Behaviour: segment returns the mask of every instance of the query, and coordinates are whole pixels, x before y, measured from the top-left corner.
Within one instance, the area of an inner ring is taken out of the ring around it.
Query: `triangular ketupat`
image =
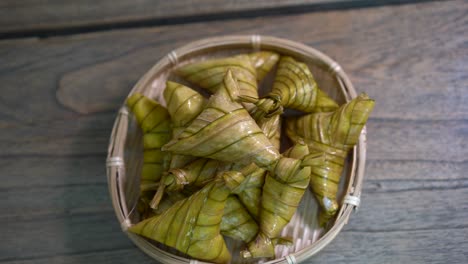
[[[184,127],[189,124],[192,120],[196,118],[203,109],[205,102],[206,104],[204,97],[200,94],[194,90],[188,87],[181,84],[175,82],[167,81],[166,83],[166,87],[163,93],[164,98],[166,102],[167,108],[172,120],[174,128]]]
[[[338,188],[346,157],[348,153],[355,145],[358,141],[361,131],[365,124],[374,106],[374,101],[363,93],[356,98],[341,107],[334,112],[309,114],[304,116],[287,120],[287,135],[295,142],[305,142],[309,147],[309,151],[322,151],[326,154],[324,163],[317,166],[312,166],[311,183],[311,187],[322,209],[320,217],[320,221],[322,225],[335,215],[339,207],[336,198]]]
[[[267,97],[280,101],[283,107],[303,111],[308,113],[313,112],[325,112],[332,111],[338,108],[338,104],[334,101],[319,88],[314,78],[307,65],[292,58],[293,57],[283,56],[280,60],[276,74],[272,90]]]
[[[200,94],[191,88],[175,82],[167,81],[166,83],[166,87],[163,93],[164,98],[167,105],[167,108],[172,120],[173,128],[173,138],[186,128],[187,125],[196,118],[203,109],[206,102],[205,98]],[[180,168],[195,160],[196,158],[192,156],[178,154],[180,155],[172,155],[170,166],[170,168]]]
[[[245,103],[253,104],[256,106],[248,108],[249,112],[257,122],[264,118],[271,118],[282,113],[284,108],[289,108],[306,112],[326,112],[338,109],[338,104],[319,88],[314,78],[307,65],[292,58],[284,55],[280,60],[273,85],[272,91],[263,98],[259,99],[246,96],[241,97]]]
[[[138,93],[133,93],[127,100],[127,105],[136,117],[137,122],[140,126],[143,132],[143,146],[144,150],[143,159],[144,157],[141,179],[141,185],[143,190],[154,188],[155,183],[158,182],[162,174],[168,166],[169,161],[168,154],[161,151],[161,147],[169,141],[171,137],[171,121],[167,110],[157,102],[146,97]]]
[[[258,98],[257,76],[256,71],[248,55],[244,54],[242,55],[238,55],[231,57],[207,60],[193,63],[177,68],[176,73],[188,81],[212,92],[212,93],[216,93],[219,85],[221,85],[228,70],[231,70],[239,81],[239,88],[240,94],[256,98]]]
[[[323,160],[322,153],[316,153],[309,155],[308,147],[305,145],[297,144],[283,154],[287,158],[281,159],[274,173],[269,172],[266,177],[262,195],[259,224],[260,230],[257,238],[248,245],[248,249],[242,252],[243,257],[251,257],[255,258],[262,257],[274,257],[274,241],[279,238],[280,234],[283,229],[289,222],[296,210],[309,183],[310,167],[301,167],[302,160],[308,155],[309,162]],[[293,165],[282,166],[282,163],[289,163]]]
[[[279,152],[264,134],[246,110],[236,101],[239,94],[239,89],[231,71],[228,71],[220,88],[213,96],[211,96],[206,107],[196,119],[182,132],[178,136],[163,147],[164,150],[176,153],[210,158],[228,162],[243,162],[247,164],[254,162],[258,165],[267,168],[274,167],[279,158]]]
[[[243,176],[238,173],[234,173],[227,176],[241,177],[240,179],[228,179],[223,176],[207,184],[199,191],[187,198],[175,204],[162,214],[145,220],[129,228],[129,231],[149,238],[174,248],[181,252],[197,259],[218,263],[227,263],[231,258],[230,254],[226,246],[224,239],[220,233],[220,225],[224,212],[225,205],[227,198],[231,192],[231,182],[226,182],[226,180],[233,181],[242,181]]]

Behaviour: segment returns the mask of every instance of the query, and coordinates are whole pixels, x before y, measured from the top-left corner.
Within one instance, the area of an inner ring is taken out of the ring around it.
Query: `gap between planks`
[[[213,13],[199,14],[180,15],[164,17],[164,15],[125,19],[126,18],[105,18],[102,20],[69,24],[53,23],[43,26],[31,26],[27,28],[0,29],[0,41],[4,40],[24,38],[44,38],[82,34],[88,33],[122,29],[132,29],[174,25],[195,23],[242,19],[271,16],[300,14],[314,12],[322,12],[336,10],[343,10],[407,4],[414,4],[428,2],[439,1],[441,0],[384,0],[380,1],[362,0],[323,0],[319,1],[310,1],[310,3],[292,4],[274,7],[269,6],[256,9],[251,9],[227,10],[214,10]],[[6,10],[5,13],[13,13]],[[65,21],[69,18],[62,18]],[[21,18],[18,22],[21,25]]]

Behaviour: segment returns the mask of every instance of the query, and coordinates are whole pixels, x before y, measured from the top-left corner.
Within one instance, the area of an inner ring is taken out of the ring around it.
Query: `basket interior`
[[[283,236],[293,238],[294,246],[290,247],[282,246],[276,246],[276,259],[279,260],[283,257],[311,246],[314,242],[327,232],[319,227],[317,222],[318,208],[317,203],[310,190],[306,192],[296,213],[290,222],[284,229],[282,233]],[[139,194],[139,183],[143,157],[142,140],[142,134],[131,113],[130,115],[124,151],[125,175],[122,180],[124,195],[124,200],[129,211],[129,220],[135,225],[140,219],[137,210],[135,209]],[[244,47],[230,47],[225,48],[198,50],[178,59],[178,64],[174,66],[170,64],[164,66],[158,71],[146,76],[147,81],[145,85],[136,86],[132,92],[139,92],[165,105],[162,93],[165,88],[166,80],[179,82],[200,91],[197,87],[189,84],[173,74],[173,69],[181,65],[210,58],[222,57],[255,51],[253,49]],[[345,103],[347,97],[335,75],[314,58],[310,58],[285,49],[263,48],[261,50],[271,50],[294,58],[307,64],[321,89],[340,104]],[[241,243],[226,239],[233,258],[231,263],[252,263],[252,261],[244,260],[237,253],[246,246]],[[354,158],[351,153],[347,160],[340,185],[338,199],[341,201],[350,177],[350,163]],[[272,86],[275,68],[259,86],[260,95],[267,93]],[[168,252],[180,256],[184,256],[179,253],[151,240],[141,240],[152,244]],[[266,263],[274,263],[277,261],[257,260],[253,262]],[[298,114],[293,111],[285,111],[285,116]],[[281,144],[283,149],[287,148],[287,142]]]

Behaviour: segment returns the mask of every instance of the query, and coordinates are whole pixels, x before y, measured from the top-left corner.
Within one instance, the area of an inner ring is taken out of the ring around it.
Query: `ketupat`
[[[163,94],[172,123],[172,135],[175,136],[181,131],[202,111],[205,100],[202,95],[190,88],[174,82],[167,81],[165,90],[164,90]],[[196,159],[196,157],[180,154],[178,155],[171,155],[169,167],[164,169],[182,167]],[[165,176],[160,182],[156,192],[149,203],[150,207],[155,210],[158,210],[158,207],[163,197],[165,185],[161,185],[166,180]]]
[[[228,70],[231,70],[239,81],[239,90],[241,95],[253,98],[258,98],[258,89],[257,80],[260,80],[271,70],[278,60],[278,54],[271,52],[262,51],[249,54],[244,54],[223,58],[207,60],[186,65],[176,69],[177,74],[190,82],[210,91],[214,94],[223,83],[224,77]],[[253,106],[247,103],[243,105],[249,109]]]
[[[292,58],[287,56],[282,56],[279,63],[272,90],[267,97],[275,99],[279,101],[283,107],[299,110],[305,112],[323,112],[332,111],[338,108],[338,105],[327,95],[319,88],[312,74],[306,64],[299,62]]]
[[[326,112],[338,109],[338,104],[319,88],[314,78],[307,65],[292,58],[287,56],[282,56],[279,62],[273,85],[272,91],[263,98],[259,99],[253,98],[246,96],[241,96],[243,101],[254,104],[257,107],[248,109],[256,121],[264,116],[269,117],[281,114],[284,108],[290,108],[308,113],[315,112]]]
[[[311,187],[322,209],[320,216],[320,222],[323,227],[336,213],[339,207],[336,197],[341,176],[347,154],[355,145],[374,105],[374,101],[363,93],[356,98],[341,107],[334,112],[309,114],[304,116],[287,120],[287,134],[293,142],[305,142],[311,151],[323,151],[325,154],[325,162],[319,165],[311,167],[311,177],[310,179]]]
[[[166,87],[163,94],[170,117],[171,116],[173,127],[173,136],[175,136],[185,129],[184,128],[203,110],[206,101],[203,96],[194,90],[188,87],[178,83],[167,81],[166,83]],[[193,156],[185,155],[173,155],[170,164],[170,168],[181,168],[195,159]]]
[[[166,83],[166,87],[164,90],[163,95],[166,102],[168,112],[171,117],[174,130],[176,131],[175,134],[181,129],[182,129],[198,116],[201,111],[202,111],[206,101],[203,96],[194,90],[188,87],[181,84],[175,82],[167,81]]]
[[[274,173],[269,172],[266,177],[262,195],[259,224],[260,231],[255,240],[248,244],[248,249],[241,253],[244,258],[274,257],[274,247],[277,240],[284,241],[279,237],[282,230],[289,222],[296,210],[309,183],[309,178],[311,170],[309,166],[301,167],[302,159],[307,158],[308,164],[314,164],[324,160],[321,152],[315,152],[310,155],[307,145],[297,144],[283,154],[288,158],[280,160],[280,163],[289,163],[294,164],[285,166],[278,165]]]
[[[128,98],[126,102],[128,107],[133,113],[137,121],[143,132],[143,162],[140,185],[140,197],[137,208],[142,215],[149,215],[149,210],[148,205],[156,189],[163,172],[169,167],[169,155],[161,150],[161,146],[170,140],[171,136],[170,118],[166,109],[157,102],[146,97],[139,93],[135,93]]]
[[[157,191],[151,204],[152,208],[157,208],[165,192],[169,195],[184,190],[184,193],[192,193],[203,187],[206,184],[214,179],[219,173],[230,170],[233,166],[233,165],[216,160],[204,158],[198,158],[187,165],[183,168],[180,169],[176,168],[171,169],[162,177]]]
[[[220,233],[220,224],[222,219],[227,198],[231,192],[243,178],[242,174],[238,173],[225,173],[219,178],[209,183],[199,191],[187,198],[178,202],[162,214],[145,220],[129,228],[129,231],[149,238],[174,248],[187,255],[202,260],[210,261],[216,263],[227,263],[232,258],[226,246],[224,239]]]
[[[220,227],[221,229],[221,234],[225,235],[234,239],[243,241],[247,243],[251,241],[254,238],[258,231],[258,226],[254,219],[250,215],[242,204],[236,196],[230,195],[227,199]]]
[[[273,168],[279,158],[279,153],[258,126],[246,110],[236,101],[239,94],[239,89],[237,83],[230,70],[225,76],[224,82],[214,96],[211,96],[206,107],[194,121],[182,132],[174,139],[165,145],[162,149],[178,154],[189,154],[194,156],[210,158],[228,162],[240,162],[248,165],[252,160],[260,166],[269,167]]]
[[[222,84],[224,77],[228,70],[230,70],[234,73],[241,83],[239,84],[240,92],[241,94],[250,96],[256,98],[258,98],[256,75],[256,71],[251,62],[249,56],[245,55],[238,55],[231,57],[203,61],[190,64],[181,67],[175,70],[179,75],[188,81],[201,87],[208,90],[213,93],[217,93],[218,86]]]

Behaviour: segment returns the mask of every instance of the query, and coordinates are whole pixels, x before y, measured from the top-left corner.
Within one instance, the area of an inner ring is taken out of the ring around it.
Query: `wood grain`
[[[342,262],[351,263],[445,263],[449,262],[454,263],[465,263],[468,259],[465,248],[467,247],[468,243],[466,239],[468,235],[468,228],[453,228],[455,229],[431,230],[416,230],[385,232],[357,232],[350,230],[346,230],[326,248],[310,261],[310,263],[338,263]],[[450,239],[444,239],[444,237],[450,237]]]
[[[124,245],[129,242],[127,238],[118,236],[121,232],[113,212],[104,204],[108,203],[105,186],[101,188],[97,187],[69,187],[47,192],[39,189],[22,199],[20,194],[10,195],[11,199],[19,198],[15,205],[10,202],[10,206],[28,203],[23,209],[23,213],[19,208],[9,213],[14,215],[3,213],[0,221],[3,230],[2,237],[5,241],[13,241],[14,245],[5,246],[0,253],[0,261],[16,257],[31,258],[69,254],[76,252],[83,253],[98,250],[107,250]],[[415,189],[396,193],[392,191],[382,190],[378,192],[371,192],[366,188],[364,189],[362,206],[352,218],[346,229],[359,233],[374,233],[407,232],[419,230],[445,230],[461,228],[468,228],[466,224],[466,210],[468,206],[466,199],[459,199],[468,195],[468,187],[465,179],[465,185],[457,189],[435,190],[428,189],[424,190]],[[71,236],[67,239],[75,241],[72,248],[56,245],[63,239],[59,236]],[[32,195],[41,195],[40,201],[34,203]],[[37,244],[46,239],[59,240],[54,242]],[[361,243],[372,243],[372,241],[355,239]],[[70,192],[61,198],[58,192]],[[0,207],[4,209],[5,203],[3,198]],[[115,240],[105,242],[111,235]],[[80,191],[90,197],[79,196]],[[45,235],[38,240],[34,239],[41,234]],[[101,225],[112,226],[111,231],[107,228]],[[85,243],[88,239],[94,243]],[[23,250],[20,256],[18,250]],[[2,194],[2,198],[9,194]],[[445,239],[450,242],[450,237]],[[35,249],[40,246],[40,250]]]
[[[67,254],[103,251],[118,248],[120,249],[132,247],[132,243],[120,229],[120,225],[110,213],[103,214],[90,214],[76,215],[68,217],[59,217],[33,218],[26,221],[12,221],[2,222],[2,238],[10,243],[2,243],[0,250],[0,261],[20,259],[34,259]]]
[[[92,30],[103,30],[121,27],[150,26],[172,23],[183,23],[218,19],[237,18],[277,14],[283,14],[287,12],[300,12],[377,5],[394,3],[417,2],[419,1],[386,0],[382,1],[356,0],[276,0],[272,1],[262,0],[251,1],[247,0],[231,0],[227,1],[203,0],[162,1],[140,0],[136,1],[126,0],[118,0],[114,1],[108,0],[94,1],[90,0],[70,1],[49,0],[45,1],[24,0],[20,2],[12,0],[4,0],[0,5],[0,36],[42,35]]]
[[[95,156],[86,154],[81,156],[77,155],[73,156],[59,155],[48,156],[39,154],[30,156],[26,155],[3,157],[0,160],[0,166],[3,177],[0,190],[19,189],[31,189],[39,187],[57,187],[86,185],[98,185],[107,184],[107,178],[102,176],[105,175],[105,169],[103,165],[104,159],[104,154],[100,154]]]
[[[259,1],[234,0],[221,2],[210,0],[195,1],[186,0],[173,2],[167,1],[151,1],[147,0],[133,1],[124,0],[114,1],[93,1],[87,0],[70,3],[65,1],[49,0],[45,2],[30,1],[19,2],[15,1],[3,1],[0,7],[0,32],[52,29],[93,25],[106,25],[120,23],[179,17],[204,16],[223,13],[272,8],[282,8],[290,6],[299,6],[331,2],[347,2],[332,0],[305,0],[295,1],[289,0]]]
[[[161,27],[142,30],[128,30],[50,39],[17,41],[2,43],[3,50],[16,50],[5,54],[6,65],[0,68],[0,72],[9,71],[10,75],[2,78],[8,91],[20,89],[41,77],[39,85],[47,90],[59,86],[58,99],[78,113],[90,113],[114,109],[122,102],[123,96],[142,74],[161,57],[174,48],[201,37],[225,34],[247,34],[256,33],[285,37],[311,45],[325,52],[342,64],[359,90],[368,92],[378,103],[373,118],[402,118],[412,120],[419,118],[434,120],[467,119],[468,105],[461,103],[468,100],[464,90],[468,82],[462,66],[466,60],[467,46],[463,37],[467,32],[465,11],[467,5],[462,2],[457,4],[434,3],[443,15],[433,16],[433,9],[424,4],[403,6],[396,8],[375,8],[371,13],[366,9],[353,11],[354,16],[341,12],[329,12],[317,14],[253,19],[247,23],[240,21],[212,22],[208,28],[204,23],[179,26]],[[41,108],[56,105],[56,100],[24,107],[29,110],[34,106]],[[20,80],[14,78],[14,74],[24,73]],[[412,96],[407,96],[406,90],[411,90]],[[311,24],[328,26],[310,27]],[[102,93],[92,93],[99,89]],[[365,18],[357,17],[365,14]]]
[[[466,253],[468,228],[456,228],[454,229],[401,231],[387,232],[361,232],[349,230],[345,230],[328,246],[311,259],[306,262],[311,264],[320,263],[339,263],[343,262],[350,263],[414,263],[418,264],[429,263],[465,263],[468,259]],[[10,264],[57,263],[157,263],[139,250],[130,245],[114,245],[115,250],[97,249],[93,251],[71,254],[65,254],[25,259],[9,260],[1,262]],[[451,239],[443,239],[447,236]],[[113,237],[104,237],[108,239]]]
[[[361,207],[335,241],[307,263],[467,263],[468,176],[468,105],[467,44],[468,6],[465,1],[453,1],[294,15],[114,31],[41,39],[36,38],[0,41],[0,81],[2,88],[0,103],[0,230],[1,238],[0,263],[154,263],[132,244],[121,231],[113,213],[107,191],[104,163],[109,136],[117,109],[137,79],[162,56],[175,47],[202,37],[224,34],[249,34],[256,33],[285,37],[311,45],[327,53],[342,65],[359,91],[367,91],[377,102],[368,126],[368,160]]]

